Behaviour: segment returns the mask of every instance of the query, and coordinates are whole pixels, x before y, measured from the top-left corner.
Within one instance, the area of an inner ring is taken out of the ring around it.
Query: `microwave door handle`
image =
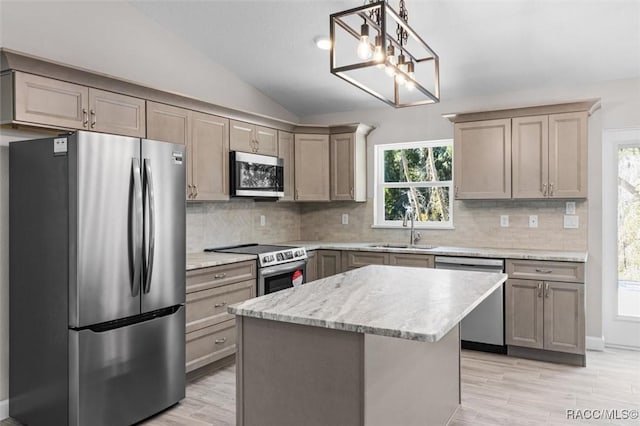
[[[142,263],[142,239],[143,233],[142,229],[143,215],[142,204],[143,202],[142,195],[141,172],[139,158],[132,158],[132,167],[133,187],[132,202],[130,205],[130,222],[131,224],[129,237],[132,263],[132,280],[131,291],[132,297],[136,297],[139,293],[140,287]]]
[[[143,289],[144,293],[149,293],[150,289],[153,269],[155,246],[155,201],[153,180],[152,167],[151,169],[150,159],[144,159],[145,183],[146,196],[144,200],[148,200],[149,221],[148,246],[148,253],[146,262],[145,281],[144,287]]]

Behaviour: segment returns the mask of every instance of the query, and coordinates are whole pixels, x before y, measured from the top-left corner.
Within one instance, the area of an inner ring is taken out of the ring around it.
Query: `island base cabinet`
[[[430,343],[238,316],[237,320],[236,387],[237,425],[322,426],[330,425],[385,426],[396,424],[445,425],[460,404],[460,372],[459,326],[455,327],[438,342]]]

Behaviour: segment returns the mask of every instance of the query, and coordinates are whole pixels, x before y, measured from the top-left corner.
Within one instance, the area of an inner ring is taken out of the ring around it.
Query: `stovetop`
[[[253,243],[247,244],[213,248],[208,248],[203,251],[208,252],[220,252],[227,253],[254,254],[258,256],[258,262],[260,267],[272,266],[274,265],[307,259],[306,250],[301,247],[297,247],[270,245]]]

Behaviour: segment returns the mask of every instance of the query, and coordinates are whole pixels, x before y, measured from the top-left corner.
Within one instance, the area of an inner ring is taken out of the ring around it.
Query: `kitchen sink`
[[[373,244],[368,247],[375,248],[393,248],[406,249],[427,250],[432,249],[437,247],[437,246],[417,244],[412,245],[404,244],[385,243],[383,244]]]

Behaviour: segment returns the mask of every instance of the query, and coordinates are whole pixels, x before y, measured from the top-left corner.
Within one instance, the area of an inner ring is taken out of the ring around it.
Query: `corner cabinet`
[[[227,312],[227,306],[255,297],[256,293],[256,261],[247,261],[232,264],[187,271],[186,300],[186,372],[188,373],[235,353],[235,341],[236,337],[235,322],[235,317]]]
[[[230,150],[235,151],[250,152],[265,155],[278,156],[278,143],[277,130],[240,121],[230,120]]]
[[[512,142],[513,164],[512,172],[513,190],[513,198],[529,199],[534,198],[587,198],[587,120],[588,116],[586,112],[571,113],[513,118],[513,135]]]
[[[187,201],[204,201],[229,200],[228,168],[229,158],[229,119],[154,102],[148,102],[147,115],[147,130],[149,139],[185,144],[187,148]]]
[[[317,279],[319,279],[334,275],[343,272],[342,265],[342,252],[339,250],[317,250],[316,259]]]
[[[282,201],[294,201],[294,190],[295,186],[294,177],[294,161],[295,156],[294,151],[294,135],[291,133],[282,131],[278,131],[278,155],[283,161],[283,166],[284,196],[279,199]]]
[[[505,308],[505,338],[511,354],[514,348],[529,348],[562,353],[579,355],[578,363],[584,364],[585,344],[585,321],[584,264],[569,262],[551,262],[520,260],[507,260],[506,267],[509,278],[506,285]]]
[[[145,108],[145,100],[117,93],[97,89],[30,74],[16,71],[2,75],[3,98],[2,103],[2,123],[12,123],[34,125],[62,129],[70,129],[87,130],[136,137],[146,137]]]
[[[295,134],[294,139],[295,163],[294,165],[295,171],[294,179],[295,183],[295,200],[302,201],[330,201],[330,156],[329,135],[317,134]]]
[[[353,133],[333,134],[330,138],[330,200],[347,200],[361,202],[366,202],[366,142],[365,135],[357,132]]]
[[[511,119],[507,119],[473,122],[455,124],[454,145],[454,182],[456,199],[500,199],[511,198]]]

